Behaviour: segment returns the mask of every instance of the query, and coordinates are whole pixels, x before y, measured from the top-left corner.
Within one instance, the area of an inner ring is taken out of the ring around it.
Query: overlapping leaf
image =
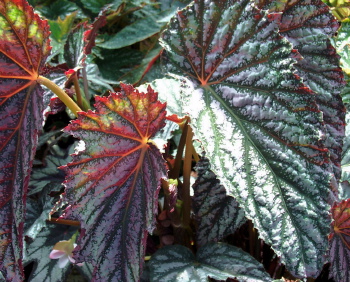
[[[50,51],[49,40],[49,30],[46,22],[41,20],[33,11],[26,1],[18,1],[0,0],[0,7],[0,109],[0,225],[0,270],[8,281],[22,281],[22,259],[23,223],[25,211],[25,202],[32,160],[36,148],[38,131],[41,126],[43,105],[42,98],[42,90],[36,82],[37,78]]]
[[[339,181],[341,174],[341,154],[344,136],[345,116],[345,109],[340,94],[344,85],[342,70],[339,66],[339,57],[330,42],[330,37],[334,36],[339,26],[337,22],[330,12],[328,7],[320,0],[296,0],[284,2],[280,2],[269,0],[257,0],[259,8],[269,9],[269,12],[281,12],[282,16],[278,24],[280,29],[280,33],[290,41],[302,57],[295,65],[305,84],[311,88],[317,94],[316,99],[318,106],[322,112],[327,131],[326,147],[329,149],[334,173],[337,181]]]
[[[242,281],[271,281],[271,277],[266,273],[262,265],[247,253],[236,247],[221,243],[211,243],[206,245],[199,249],[195,257],[189,249],[183,246],[177,245],[165,247],[161,249],[153,255],[149,264],[151,281],[210,281],[207,277],[226,281],[227,278],[233,278]]]
[[[350,281],[350,199],[341,202],[335,205],[332,209],[332,216],[334,221],[332,223],[332,232],[330,236],[330,250],[331,272],[331,276],[337,281]]]
[[[208,159],[203,156],[196,166],[196,170],[198,174],[196,181],[192,187],[194,191],[193,200],[193,209],[198,223],[197,238],[197,244],[201,246],[207,243],[220,241],[225,236],[231,234],[246,221],[243,210],[238,205],[237,201],[232,197],[226,195],[226,189],[222,186],[214,173],[210,169],[210,164]]]
[[[64,168],[67,173],[65,200],[69,204],[64,217],[70,219],[81,221],[82,232],[77,242],[78,246],[74,256],[78,262],[87,261],[92,263],[94,267],[93,279],[97,281],[105,280],[126,281],[138,280],[143,262],[147,232],[152,230],[154,215],[157,209],[158,191],[161,178],[165,177],[165,163],[158,149],[152,144],[148,143],[149,139],[160,129],[164,126],[165,110],[165,105],[157,101],[157,94],[149,87],[147,93],[140,93],[131,86],[122,84],[122,93],[113,93],[107,98],[96,97],[96,112],[79,113],[79,118],[67,127],[66,131],[85,141],[85,148],[74,156],[73,161]]]
[[[166,50],[169,70],[180,75],[185,74],[191,81],[188,88],[183,94],[184,110],[190,114],[195,133],[204,146],[213,169],[229,193],[234,196],[245,210],[247,216],[252,219],[261,236],[275,251],[293,274],[300,277],[316,277],[323,265],[327,244],[327,234],[329,229],[328,206],[327,201],[329,194],[328,188],[331,175],[328,171],[328,150],[323,146],[324,131],[322,115],[317,106],[312,91],[300,82],[292,67],[294,61],[290,58],[292,47],[289,42],[278,34],[279,14],[271,14],[266,17],[264,12],[257,9],[248,1],[201,1],[197,0],[172,19],[168,28],[163,34],[162,43]]]
[[[35,239],[27,248],[28,262],[34,262],[34,267],[32,273],[30,274],[29,281],[40,281],[55,282],[66,281],[66,279],[72,266],[71,264],[67,264],[64,268],[59,268],[56,260],[50,259],[49,255],[53,248],[56,243],[63,240],[69,240],[77,230],[76,227],[61,225],[48,225],[43,228],[39,234]]]

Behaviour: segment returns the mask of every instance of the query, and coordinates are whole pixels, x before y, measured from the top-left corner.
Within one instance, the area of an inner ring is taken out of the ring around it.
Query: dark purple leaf
[[[160,179],[166,177],[166,170],[165,163],[159,151],[149,140],[153,135],[165,125],[165,105],[157,101],[157,94],[149,87],[147,93],[140,93],[131,86],[122,84],[122,93],[113,93],[107,98],[96,97],[96,112],[79,113],[79,118],[65,129],[69,133],[85,142],[85,148],[73,157],[73,161],[64,168],[67,173],[66,182],[66,192],[63,200],[67,201],[69,205],[64,214],[64,218],[81,221],[82,230],[74,256],[77,262],[90,261],[94,267],[93,281],[111,280],[120,281],[133,281],[139,279],[143,264],[147,232],[153,229],[154,217],[157,210],[158,194],[160,183]]]
[[[37,84],[36,79],[41,72],[46,58],[50,52],[49,37],[49,28],[46,21],[42,21],[33,11],[26,1],[14,0],[15,1],[1,0],[0,5],[0,108],[0,230],[0,270],[7,281],[21,281],[23,277],[22,252],[23,244],[23,229],[25,213],[26,197],[32,161],[36,149],[38,132],[41,127],[43,104],[41,87]]]
[[[245,222],[244,211],[239,207],[237,202],[233,197],[226,195],[226,191],[225,187],[221,185],[215,174],[210,169],[210,164],[208,158],[202,157],[195,168],[198,173],[198,177],[192,187],[194,191],[193,204],[194,213],[198,223],[197,238],[197,243],[200,247],[207,243],[220,241],[225,236],[231,234]]]

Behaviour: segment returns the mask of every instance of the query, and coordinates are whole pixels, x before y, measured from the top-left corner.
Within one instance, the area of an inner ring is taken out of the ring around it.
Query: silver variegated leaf
[[[231,196],[226,195],[226,191],[225,186],[221,185],[215,174],[210,169],[210,165],[209,161],[206,157],[202,157],[195,167],[198,174],[196,181],[192,187],[194,191],[194,194],[192,200],[195,217],[198,224],[198,229],[196,232],[197,240],[197,244],[201,246],[207,243],[220,240],[224,237],[235,232],[246,220],[243,210],[238,205],[237,201]]]
[[[153,255],[149,264],[151,281],[165,281],[169,282],[182,281],[193,281],[197,282],[210,281],[208,278],[209,277],[219,280],[225,280],[228,278],[234,278],[240,281],[271,281],[271,277],[266,273],[262,265],[247,253],[234,246],[222,243],[212,243],[202,246],[198,251],[196,256],[186,247],[178,245],[168,246],[161,249]]]
[[[323,125],[322,114],[318,108],[314,93],[300,81],[293,68],[294,61],[291,57],[292,45],[278,33],[278,22],[280,15],[267,13],[257,9],[248,0],[236,1],[198,1],[177,13],[162,36],[162,43],[166,51],[164,56],[170,72],[186,75],[188,79],[187,87],[183,93],[184,111],[190,114],[195,134],[201,140],[214,171],[230,195],[234,196],[245,211],[248,218],[252,219],[262,238],[271,246],[290,272],[297,277],[316,277],[324,264],[330,220],[328,203],[330,180],[332,176],[328,151],[324,146],[325,130]]]
[[[344,85],[344,81],[342,71],[339,65],[339,56],[330,42],[330,37],[334,36],[339,26],[338,22],[330,12],[329,7],[320,0],[296,0],[288,1],[256,0],[258,7],[264,9],[269,9],[269,12],[282,12],[282,17],[278,23],[281,34],[287,38],[293,45],[294,51],[299,52],[302,57],[296,64],[297,72],[302,78],[305,84],[309,86],[317,95],[316,100],[319,107],[322,112],[327,132],[326,145],[330,152],[330,158],[333,164],[332,169],[337,181],[340,179],[341,169],[341,154],[344,135],[344,129],[345,109],[340,94]]]

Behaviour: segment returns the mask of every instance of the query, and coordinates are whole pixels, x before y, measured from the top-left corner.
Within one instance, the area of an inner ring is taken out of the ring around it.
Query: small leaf
[[[215,174],[210,169],[210,165],[209,161],[206,157],[202,157],[195,168],[198,174],[196,181],[192,187],[194,191],[193,204],[194,213],[198,223],[197,238],[197,244],[201,246],[207,243],[215,241],[216,242],[228,235],[233,233],[237,229],[246,221],[243,210],[238,205],[237,201],[232,196],[227,196],[225,187],[221,185]]]
[[[122,84],[122,93],[113,93],[108,97],[96,97],[96,112],[91,111],[79,113],[79,118],[66,128],[66,132],[70,133],[75,137],[81,139],[85,142],[85,148],[73,157],[73,162],[64,167],[67,174],[66,181],[66,191],[64,199],[69,205],[65,212],[64,218],[80,221],[82,230],[74,256],[77,262],[87,261],[92,263],[94,267],[93,279],[97,281],[105,280],[128,281],[139,279],[143,263],[147,233],[153,229],[154,215],[157,210],[158,194],[160,183],[160,179],[166,176],[165,162],[157,148],[147,141],[165,125],[165,105],[157,101],[157,94],[149,87],[147,93],[140,93],[131,86]]]
[[[337,281],[350,281],[350,199],[342,201],[338,204],[334,205],[332,209],[332,216],[334,221],[332,223],[332,232],[330,235],[330,252],[331,272],[331,276]]]
[[[0,196],[0,270],[7,281],[22,281],[23,277],[22,252],[23,246],[23,229],[25,213],[26,195],[31,167],[37,143],[37,136],[42,123],[42,112],[43,108],[42,93],[42,88],[37,84],[36,79],[41,72],[46,59],[50,51],[49,39],[49,28],[46,21],[42,21],[33,11],[26,1],[17,1],[1,0],[0,5],[0,82],[1,86],[0,93]]]
[[[237,279],[240,281],[271,281],[271,277],[266,273],[262,265],[247,253],[236,247],[222,243],[213,243],[202,246],[198,251],[196,258],[188,248],[180,245],[167,246],[157,251],[152,257],[149,264],[151,281],[199,281],[197,282],[210,281],[208,278],[209,277],[219,280],[225,280],[228,278]]]
[[[245,211],[247,217],[253,220],[254,224],[263,240],[272,247],[290,272],[297,277],[317,277],[325,261],[326,250],[328,245],[327,238],[330,223],[328,202],[330,181],[331,177],[328,150],[324,145],[325,127],[313,92],[300,81],[293,67],[295,61],[291,59],[292,45],[278,33],[279,14],[270,15],[255,8],[249,0],[229,1],[207,1],[197,0],[175,16],[162,36],[162,43],[165,49],[164,55],[169,71],[178,75],[185,75],[190,80],[182,94],[184,109],[190,116],[195,135],[202,143],[214,171],[229,194],[233,196]]]

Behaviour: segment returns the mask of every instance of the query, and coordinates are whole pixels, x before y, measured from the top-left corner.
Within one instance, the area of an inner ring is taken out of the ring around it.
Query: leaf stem
[[[57,95],[62,102],[77,116],[77,112],[78,112],[82,111],[80,107],[64,92],[61,88],[50,80],[42,76],[40,76],[37,78],[37,82],[47,87],[48,88]]]
[[[51,217],[51,218],[45,221],[49,223],[60,224],[64,225],[75,226],[80,227],[80,222],[78,221],[69,220],[58,218]]]
[[[73,80],[74,88],[75,90],[77,103],[80,108],[83,108],[82,99],[82,95],[80,89],[79,83],[76,71],[73,75],[72,80]]]
[[[191,186],[190,182],[192,167],[192,142],[193,134],[192,129],[189,124],[187,127],[186,142],[185,155],[183,167],[183,185],[182,189],[183,211],[183,222],[184,226],[188,228],[190,225],[191,201],[190,194],[190,186]]]

